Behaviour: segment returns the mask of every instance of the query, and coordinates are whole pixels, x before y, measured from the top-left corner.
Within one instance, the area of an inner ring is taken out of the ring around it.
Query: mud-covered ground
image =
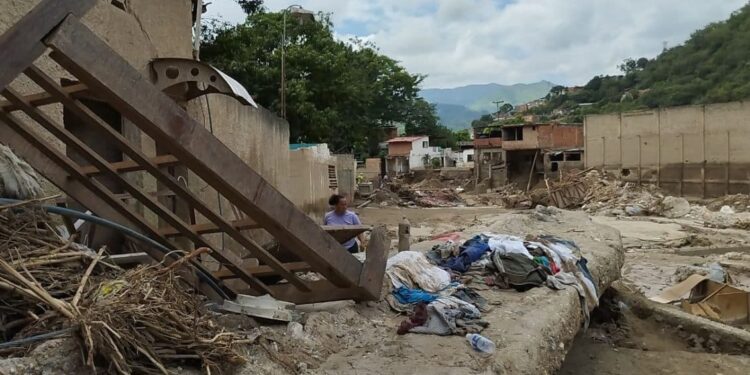
[[[750,356],[721,354],[716,352],[716,343],[702,340],[690,332],[663,324],[654,317],[641,319],[628,308],[615,302],[603,300],[603,305],[612,307],[595,311],[592,318],[592,325],[587,331],[579,333],[558,374],[563,375],[589,374],[618,375],[663,374],[742,375],[747,374],[750,367]]]

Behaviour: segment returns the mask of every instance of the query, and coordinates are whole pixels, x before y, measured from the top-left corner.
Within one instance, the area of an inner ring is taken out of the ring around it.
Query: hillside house
[[[422,169],[426,167],[425,163],[425,159],[430,160],[437,158],[442,162],[443,151],[438,147],[429,147],[429,136],[405,136],[391,139],[386,142],[388,146],[388,152],[386,169],[389,175],[393,175],[407,173],[413,169]]]

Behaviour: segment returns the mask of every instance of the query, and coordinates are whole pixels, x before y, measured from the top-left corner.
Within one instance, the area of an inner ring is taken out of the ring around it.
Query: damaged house
[[[475,127],[474,145],[476,150],[475,173],[477,184],[487,181],[485,188],[494,188],[510,183],[515,183],[519,186],[531,185],[543,178],[554,178],[564,171],[583,168],[583,125],[554,123],[529,123],[498,126]]]

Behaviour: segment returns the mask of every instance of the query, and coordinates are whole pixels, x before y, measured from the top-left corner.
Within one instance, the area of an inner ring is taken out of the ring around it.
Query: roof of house
[[[428,138],[428,136],[405,136],[403,137],[399,137],[393,138],[387,141],[387,143],[399,143],[406,142],[410,143],[424,138]]]

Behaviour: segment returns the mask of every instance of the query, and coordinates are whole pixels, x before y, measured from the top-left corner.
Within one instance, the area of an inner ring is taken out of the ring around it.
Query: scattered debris
[[[255,338],[224,330],[215,323],[205,306],[205,300],[183,282],[176,271],[191,258],[203,253],[206,249],[196,250],[165,268],[157,264],[125,270],[100,260],[104,248],[97,254],[59,236],[52,227],[50,217],[30,203],[13,209],[2,209],[0,232],[0,284],[5,308],[0,309],[6,352],[21,354],[30,344],[25,339],[68,330],[75,330],[85,353],[85,365],[94,369],[100,359],[105,359],[109,371],[120,373],[167,373],[166,366],[172,362],[192,361],[208,371],[222,369],[242,362],[243,358],[236,349],[239,344],[253,342]]]
[[[37,198],[41,197],[43,192],[39,183],[40,179],[34,170],[23,160],[16,156],[10,148],[0,143],[0,197],[14,198],[23,200]]]
[[[269,295],[257,297],[244,295],[238,295],[235,301],[225,300],[221,308],[223,310],[271,320],[290,322],[294,319],[293,311],[295,304],[277,300]]]

